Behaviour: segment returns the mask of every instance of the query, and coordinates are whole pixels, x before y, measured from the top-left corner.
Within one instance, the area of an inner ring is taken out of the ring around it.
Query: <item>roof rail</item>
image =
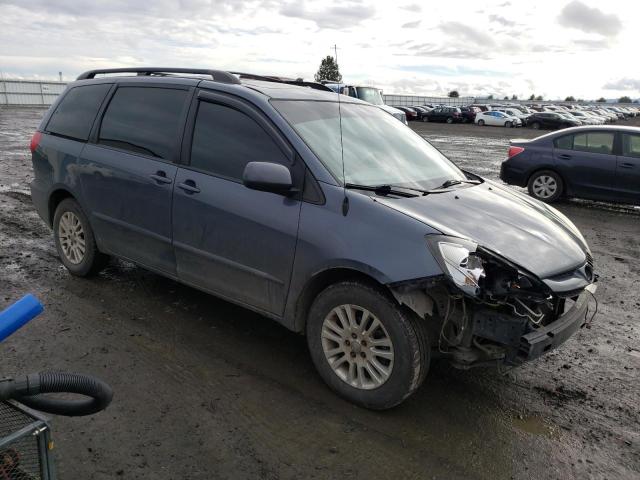
[[[214,81],[223,83],[236,84],[240,83],[239,79],[234,75],[228,72],[219,70],[182,68],[161,68],[143,67],[139,68],[134,67],[130,68],[123,68],[101,69],[91,70],[83,73],[77,77],[77,80],[92,79],[98,74],[123,73],[134,73],[140,76],[150,76],[154,74],[162,75],[168,73],[191,74],[210,75]]]
[[[322,91],[334,92],[330,88],[320,83],[314,82],[309,82],[290,79],[290,78],[274,76],[266,76],[247,73],[237,72],[229,72],[243,79],[257,80],[271,82],[288,84],[292,85],[308,87],[314,89]]]

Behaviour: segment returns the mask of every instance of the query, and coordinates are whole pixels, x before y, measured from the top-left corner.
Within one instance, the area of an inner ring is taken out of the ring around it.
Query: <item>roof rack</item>
[[[323,91],[334,92],[330,88],[320,83],[316,82],[311,82],[296,80],[284,77],[272,76],[266,76],[246,73],[238,72],[228,72],[235,75],[236,75],[242,79],[258,80],[263,81],[288,84],[307,87],[318,90]]]
[[[150,76],[154,74],[159,75],[170,73],[189,74],[210,75],[214,81],[223,83],[236,84],[240,83],[239,79],[234,75],[225,71],[206,69],[174,68],[161,68],[143,67],[141,68],[123,68],[101,69],[87,71],[78,76],[76,80],[93,79],[98,74],[123,73],[134,73],[140,76]]]

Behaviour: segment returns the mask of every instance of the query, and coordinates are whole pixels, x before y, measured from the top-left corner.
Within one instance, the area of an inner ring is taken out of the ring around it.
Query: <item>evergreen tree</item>
[[[316,82],[320,82],[325,80],[335,82],[341,82],[343,76],[340,74],[338,65],[332,56],[328,56],[323,59],[322,60],[318,71],[315,75]]]
[[[514,94],[513,94],[511,98],[511,100],[518,100],[518,96]]]
[[[535,94],[531,94],[531,96],[529,98],[530,102],[531,101],[535,100]]]

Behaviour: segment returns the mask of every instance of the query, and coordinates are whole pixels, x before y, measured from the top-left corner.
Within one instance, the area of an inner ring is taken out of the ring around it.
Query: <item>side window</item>
[[[286,157],[274,141],[260,125],[247,115],[233,108],[214,103],[200,102],[195,124],[192,145],[190,166],[216,175],[234,180],[241,180],[246,164],[253,161],[261,161],[285,164],[289,164]]]
[[[575,150],[593,153],[611,154],[613,150],[614,137],[614,133],[598,132],[590,132],[592,133],[577,134],[575,135],[573,149]]]
[[[573,135],[566,135],[555,139],[554,142],[555,148],[564,149],[573,149],[574,137]]]
[[[51,117],[45,131],[55,134],[87,142],[93,122],[102,102],[112,85],[110,84],[98,84],[96,85],[90,85],[74,87],[66,94]]]
[[[622,152],[623,156],[631,157],[640,158],[640,135],[622,134]]]
[[[189,93],[185,90],[149,87],[119,87],[115,93],[104,115],[99,135],[98,143],[141,154],[165,160],[171,160],[179,142],[181,116]]]

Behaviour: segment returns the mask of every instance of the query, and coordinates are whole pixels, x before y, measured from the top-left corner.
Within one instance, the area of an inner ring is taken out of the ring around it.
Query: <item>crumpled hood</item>
[[[457,188],[450,191],[411,198],[375,198],[378,202],[412,217],[448,235],[471,239],[480,245],[499,254],[535,274],[540,278],[545,278],[574,269],[584,264],[588,247],[578,230],[568,219],[554,209],[513,190],[488,181],[480,185]]]

